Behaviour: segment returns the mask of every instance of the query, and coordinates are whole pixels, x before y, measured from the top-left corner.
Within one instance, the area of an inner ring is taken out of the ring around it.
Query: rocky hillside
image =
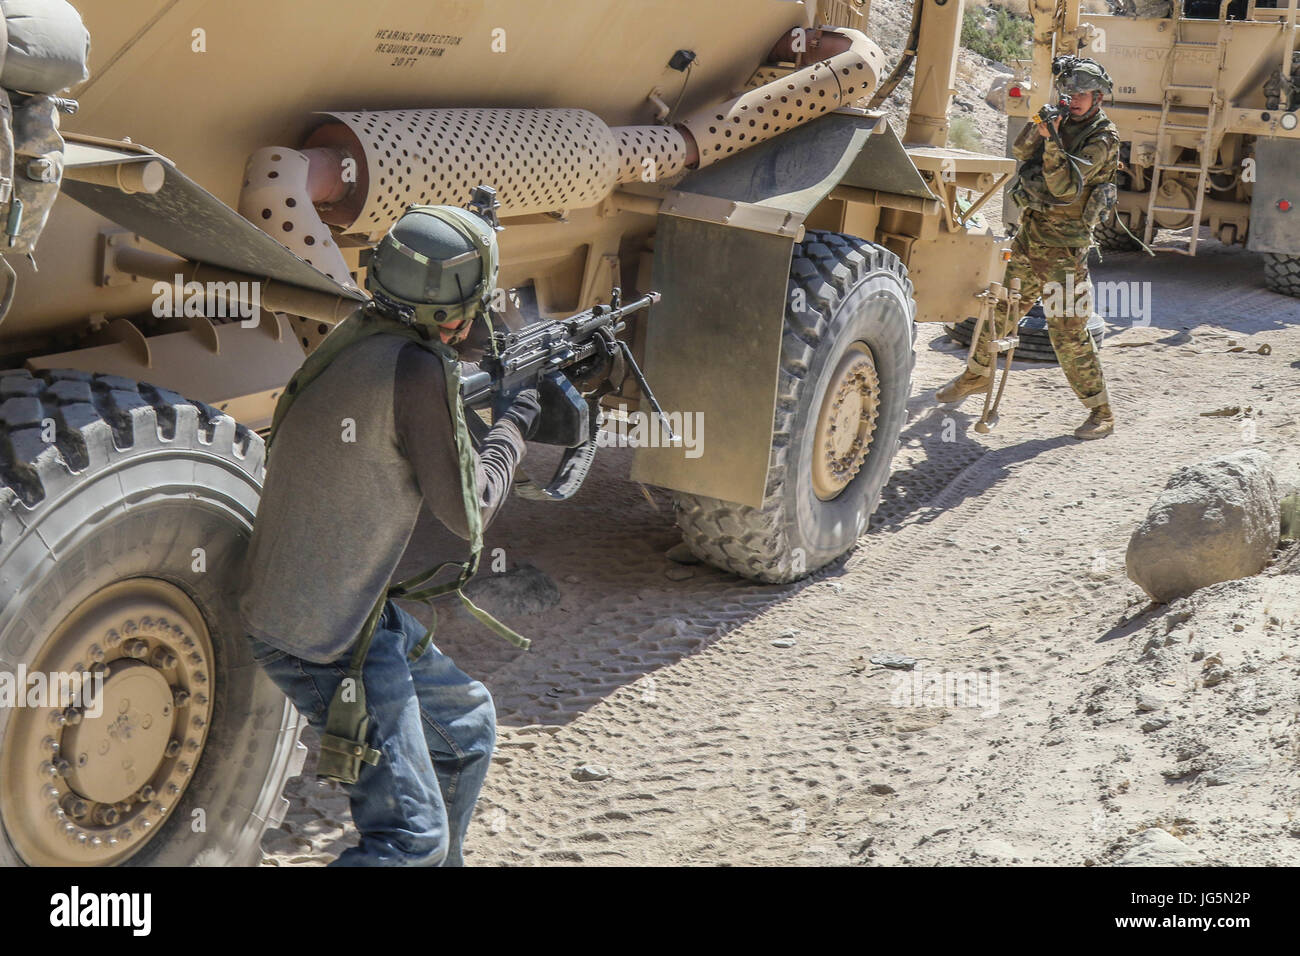
[[[1009,71],[1005,65],[996,63],[963,47],[959,57],[956,86],[950,117],[956,132],[950,134],[950,145],[1005,156],[1006,144],[1006,116],[985,103],[985,95],[996,77]],[[891,64],[896,63],[904,48],[912,16],[912,0],[872,0],[866,32],[883,48]],[[894,129],[901,137],[905,128],[912,90],[913,77],[910,72],[883,106]],[[1001,200],[996,197],[984,207],[994,226],[1000,226]]]

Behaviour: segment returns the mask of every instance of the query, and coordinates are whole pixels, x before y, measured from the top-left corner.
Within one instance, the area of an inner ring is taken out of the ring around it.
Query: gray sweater
[[[243,626],[254,638],[317,664],[337,659],[355,641],[373,604],[388,584],[412,534],[422,503],[452,532],[468,540],[453,425],[441,360],[405,338],[383,334],[369,336],[346,350],[296,399],[277,430],[244,573],[239,609]],[[485,528],[508,493],[514,471],[524,452],[524,441],[516,424],[503,418],[491,427],[478,450],[477,487]],[[465,560],[467,549],[443,560]]]

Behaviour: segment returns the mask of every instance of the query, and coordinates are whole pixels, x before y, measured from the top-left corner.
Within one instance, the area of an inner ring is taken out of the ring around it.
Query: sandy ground
[[[1216,586],[1172,607],[1153,607],[1123,573],[1127,539],[1175,467],[1244,446],[1270,452],[1284,487],[1300,480],[1300,303],[1265,290],[1259,257],[1206,240],[1198,258],[1111,253],[1093,274],[1103,281],[1149,283],[1150,325],[1112,316],[1102,357],[1119,424],[1106,441],[1080,445],[1069,433],[1086,415],[1055,366],[1017,362],[997,430],[975,434],[976,399],[959,408],[935,406],[932,390],[960,369],[962,352],[938,326],[921,326],[909,414],[893,473],[869,530],[850,557],[793,586],[756,586],[703,566],[674,565],[663,553],[678,541],[668,495],[626,482],[630,453],[608,448],[576,500],[552,506],[514,500],[487,535],[512,570],[530,564],[558,591],[520,595],[517,573],[484,582],[483,602],[535,641],[521,654],[461,617],[445,615],[436,642],[493,691],[500,717],[499,745],[466,850],[469,864],[1114,864],[1150,829],[1161,826],[1207,863],[1300,863],[1300,600],[1293,554],[1266,575]],[[290,783],[291,814],[264,842],[269,865],[321,865],[355,841],[344,792],[311,776]],[[1003,153],[1005,120],[982,101],[995,69],[981,58],[963,53],[953,114],[972,114],[987,151]],[[871,30],[892,57],[903,44],[908,3],[875,0]],[[426,553],[407,556],[410,571],[428,565],[438,537],[422,527]],[[911,658],[912,671],[882,666],[884,655]],[[597,767],[603,780],[575,780],[579,767]],[[1201,416],[1234,405],[1238,415]]]
[[[1082,445],[1068,435],[1085,415],[1055,366],[1027,364],[1013,372],[1002,422],[989,436],[974,433],[975,400],[959,408],[934,406],[931,390],[959,369],[960,357],[939,326],[923,326],[903,447],[871,528],[848,559],[790,587],[753,586],[707,567],[675,565],[662,554],[678,540],[666,494],[646,496],[625,480],[628,453],[610,449],[576,500],[551,506],[515,500],[488,534],[512,566],[531,563],[558,585],[558,603],[541,613],[505,615],[535,641],[523,654],[461,619],[443,624],[437,643],[494,692],[500,715],[500,741],[466,854],[471,864],[795,864],[1116,863],[1143,829],[1162,826],[1208,861],[1223,864],[1300,863],[1300,593],[1293,575],[1267,574],[1210,588],[1173,607],[1150,607],[1122,570],[1127,539],[1175,467],[1244,446],[1272,454],[1283,486],[1300,479],[1300,303],[1264,290],[1258,256],[1206,242],[1199,258],[1113,254],[1095,271],[1102,280],[1149,282],[1154,307],[1149,328],[1113,320],[1102,357],[1120,424],[1112,438]],[[290,785],[291,814],[264,842],[272,865],[318,865],[355,840],[343,792],[306,775]],[[984,696],[935,696],[924,674],[982,674]],[[884,653],[918,660],[910,673],[871,662]],[[609,772],[605,779],[579,782],[572,772],[590,764]],[[1249,415],[1202,417],[1226,406],[1250,407]]]

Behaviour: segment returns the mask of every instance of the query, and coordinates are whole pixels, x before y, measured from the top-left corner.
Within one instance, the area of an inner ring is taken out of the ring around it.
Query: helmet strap
[[[1089,91],[1098,94],[1089,110],[1079,116],[1075,122],[1083,122],[1088,121],[1095,117],[1101,106],[1105,96],[1099,91]]]

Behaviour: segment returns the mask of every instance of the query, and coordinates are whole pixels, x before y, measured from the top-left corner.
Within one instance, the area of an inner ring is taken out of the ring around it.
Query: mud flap
[[[630,476],[639,482],[757,507],[764,498],[771,446],[791,255],[806,216],[839,184],[934,198],[882,116],[858,111],[833,113],[685,178],[663,203],[657,225],[652,287],[663,295],[646,330],[645,373],[664,409],[683,423],[700,423],[689,442],[672,447],[637,447]]]
[[[1253,251],[1300,257],[1300,152],[1295,141],[1284,139],[1266,139],[1261,137],[1255,145],[1256,175],[1252,197],[1247,248]]]
[[[654,288],[663,296],[647,326],[645,373],[676,432],[686,440],[680,446],[636,449],[630,476],[636,481],[755,506],[763,499],[771,441],[787,284],[794,238],[661,214],[655,242]]]
[[[1014,158],[1012,146],[1028,122],[1028,117],[1007,116],[1006,157]],[[1011,198],[1010,189],[1004,189],[1002,197],[1003,213],[1003,220],[1005,228],[1009,230],[1012,226],[1019,223],[1020,217],[1020,209]]]

